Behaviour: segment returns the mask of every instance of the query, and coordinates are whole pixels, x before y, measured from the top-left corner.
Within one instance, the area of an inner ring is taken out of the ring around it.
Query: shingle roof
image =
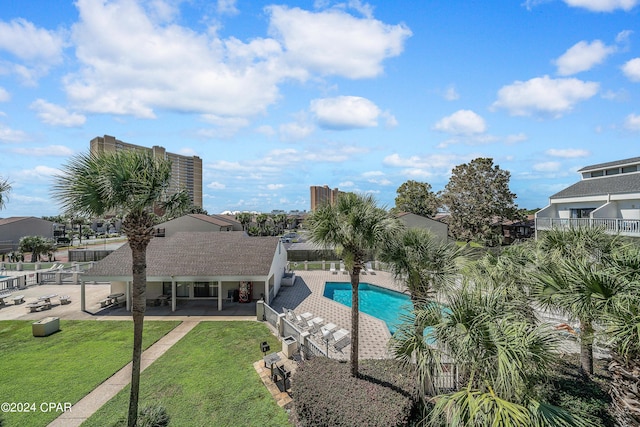
[[[613,194],[640,193],[640,173],[629,173],[582,180],[559,192],[551,196],[551,199],[575,197],[580,197]]]
[[[615,166],[620,166],[629,164],[633,164],[640,163],[640,157],[631,158],[603,163],[592,165],[586,166],[578,170],[578,172],[583,172],[591,170],[607,168]]]
[[[3,219],[0,219],[0,226],[3,225],[9,224],[20,221],[30,218],[35,218],[33,217],[21,216],[23,217],[11,217]]]
[[[276,237],[251,237],[242,232],[178,232],[170,237],[164,238],[157,237],[152,239],[147,249],[147,277],[184,276],[267,276],[280,240]],[[87,280],[103,277],[132,277],[132,259],[129,245],[125,244],[84,273]]]
[[[189,214],[190,217],[203,221],[217,225],[222,226],[227,226],[232,225],[230,222],[218,217],[211,216],[203,214]]]

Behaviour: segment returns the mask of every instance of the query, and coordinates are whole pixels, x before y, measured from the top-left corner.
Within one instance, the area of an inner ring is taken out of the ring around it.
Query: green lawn
[[[47,337],[33,337],[31,327],[33,321],[0,321],[0,386],[2,402],[28,403],[35,412],[21,413],[2,412],[0,417],[4,422],[3,427],[24,426],[32,427],[45,426],[61,413],[41,409],[41,403],[75,403],[129,362],[131,358],[133,335],[133,323],[129,321],[84,321],[60,320],[60,331]],[[149,347],[181,322],[145,322],[143,345]]]
[[[279,407],[261,381],[253,366],[254,361],[261,360],[260,342],[267,341],[274,350],[281,345],[265,325],[255,322],[216,322],[201,323],[142,373],[139,408],[154,404],[162,404],[171,418],[170,426],[244,426],[266,426],[280,427],[289,425],[287,412]],[[126,420],[129,392],[127,387],[82,425],[105,427],[119,425]]]

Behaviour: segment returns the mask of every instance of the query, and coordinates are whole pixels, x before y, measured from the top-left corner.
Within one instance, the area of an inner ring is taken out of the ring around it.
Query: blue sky
[[[434,191],[443,190],[452,168],[478,157],[491,157],[498,166],[511,172],[511,188],[517,195],[516,203],[523,208],[545,207],[549,196],[579,179],[576,170],[586,165],[639,156],[640,124],[640,0],[543,0],[483,2],[455,0],[413,1],[289,1],[276,3],[236,0],[87,0],[0,2],[0,176],[13,184],[1,217],[55,215],[61,212],[50,194],[53,175],[75,154],[88,152],[90,139],[107,134],[136,145],[165,147],[169,152],[202,157],[204,209],[212,213],[234,211],[309,210],[309,185],[327,185],[349,191],[373,193],[381,205],[392,207],[397,187],[409,179],[430,183]]]

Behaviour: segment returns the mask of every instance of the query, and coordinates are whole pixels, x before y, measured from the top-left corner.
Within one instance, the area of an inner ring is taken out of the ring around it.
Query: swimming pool
[[[359,310],[364,313],[368,314],[382,320],[386,323],[389,332],[393,335],[401,321],[402,314],[409,314],[412,308],[412,304],[409,296],[402,293],[366,283],[360,283],[358,288],[359,302]],[[352,288],[350,282],[325,282],[324,296],[342,304],[351,308]]]

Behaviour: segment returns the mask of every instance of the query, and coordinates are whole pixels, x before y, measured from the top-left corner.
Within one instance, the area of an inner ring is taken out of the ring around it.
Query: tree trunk
[[[636,427],[640,426],[640,360],[631,359],[626,362],[614,353],[610,363],[609,361],[608,369],[612,376],[612,383],[609,392],[611,396],[614,416],[621,427]]]
[[[144,317],[146,306],[146,253],[147,247],[152,237],[152,222],[150,217],[144,212],[131,214],[127,219],[123,227],[128,238],[132,254],[132,312],[134,332],[130,397],[128,416],[128,427],[135,427],[137,422],[140,378],[141,360]]]
[[[351,330],[351,348],[350,352],[351,364],[351,377],[358,377],[359,373],[359,293],[360,267],[354,266],[350,274],[352,290]]]
[[[580,369],[583,374],[590,376],[594,374],[593,351],[593,328],[590,321],[581,321],[580,340]]]

